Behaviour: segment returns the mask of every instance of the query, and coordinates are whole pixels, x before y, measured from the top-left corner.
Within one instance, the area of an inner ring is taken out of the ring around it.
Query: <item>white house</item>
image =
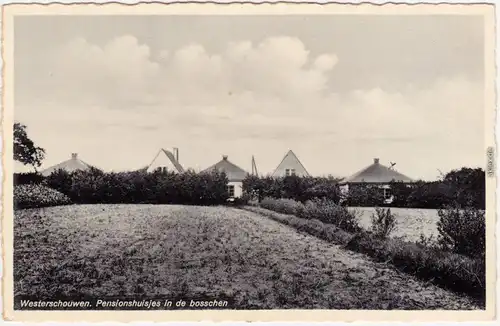
[[[70,173],[79,170],[87,170],[91,168],[91,165],[86,163],[78,158],[78,154],[76,153],[72,153],[71,158],[56,165],[50,167],[40,172],[43,176],[48,176],[55,171],[60,169],[65,170],[65,171]]]
[[[295,175],[300,177],[309,176],[309,174],[303,165],[293,151],[289,150],[280,163],[273,173],[271,177],[283,177],[288,176]]]
[[[340,182],[340,189],[343,194],[347,194],[349,190],[349,185],[362,184],[371,184],[380,188],[383,193],[384,201],[386,204],[390,204],[394,199],[390,185],[391,182],[402,182],[410,184],[415,181],[414,180],[396,171],[392,168],[380,164],[379,158],[375,158],[372,164],[354,174],[346,178]]]
[[[163,172],[168,172],[181,173],[185,171],[179,162],[179,152],[177,148],[173,148],[173,153],[169,151],[162,148],[157,154],[146,170],[148,172],[153,172],[159,169]]]
[[[222,160],[211,166],[202,172],[209,172],[214,170],[225,173],[228,179],[228,192],[230,198],[238,198],[242,196],[243,189],[242,188],[242,182],[248,174],[246,171],[229,161],[227,155],[224,155]]]

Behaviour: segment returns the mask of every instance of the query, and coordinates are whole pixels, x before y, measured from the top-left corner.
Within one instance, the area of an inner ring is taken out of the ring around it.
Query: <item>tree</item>
[[[453,197],[461,206],[468,207],[474,207],[484,209],[485,205],[485,172],[480,168],[470,168],[464,167],[458,170],[453,170],[446,174],[443,179],[443,182],[451,186],[453,191]]]
[[[35,146],[34,142],[29,138],[26,130],[26,126],[17,122],[14,125],[14,160],[18,161],[24,165],[31,165],[36,172],[36,168],[41,166],[42,162],[45,157],[45,151],[43,148]]]

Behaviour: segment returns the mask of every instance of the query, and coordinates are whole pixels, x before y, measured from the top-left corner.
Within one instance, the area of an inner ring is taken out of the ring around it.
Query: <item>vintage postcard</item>
[[[452,5],[360,4],[129,4],[9,5],[3,7],[2,30],[3,86],[3,318],[20,321],[471,321],[495,319],[496,257],[496,188],[494,6],[486,4]]]

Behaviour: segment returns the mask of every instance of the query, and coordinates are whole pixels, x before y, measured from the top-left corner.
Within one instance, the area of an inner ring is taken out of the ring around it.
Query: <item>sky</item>
[[[261,174],[271,174],[288,150],[293,150],[311,175],[349,176],[380,158],[382,164],[396,163],[395,169],[411,178],[431,180],[452,169],[483,166],[484,157],[484,48],[483,21],[481,16],[390,16],[376,15],[266,16],[135,16],[28,16],[15,18],[14,51],[14,118],[27,126],[28,135],[47,152],[42,169],[68,159],[75,151],[83,161],[108,171],[122,171],[142,168],[150,164],[160,148],[179,148],[179,161],[186,168],[204,170],[227,155],[230,161],[250,172],[252,154]],[[17,164],[15,170],[24,171],[28,169]]]

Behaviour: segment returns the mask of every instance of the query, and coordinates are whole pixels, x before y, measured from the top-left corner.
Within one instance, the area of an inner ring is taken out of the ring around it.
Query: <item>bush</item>
[[[65,195],[56,190],[40,185],[27,184],[23,185],[19,185],[14,187],[14,209],[35,208],[46,207],[51,206],[66,205],[71,203],[71,200]]]
[[[457,206],[439,210],[438,214],[440,218],[437,224],[439,233],[438,242],[442,249],[452,251],[456,253],[473,257],[481,256],[484,257],[485,253],[485,212],[482,210],[471,208],[462,209]]]
[[[426,247],[423,242],[419,244],[392,238],[383,239],[361,229],[356,232],[348,232],[314,218],[305,219],[291,215],[281,214],[255,207],[245,207],[246,210],[261,214],[279,222],[293,227],[302,232],[306,232],[319,238],[343,246],[347,249],[361,253],[371,257],[380,262],[390,263],[403,272],[414,275],[419,278],[433,283],[447,289],[466,294],[476,299],[484,306],[485,294],[485,260],[481,258],[468,257],[447,251],[438,250],[436,246]],[[282,207],[278,205],[272,206],[270,199],[265,199],[266,207]]]
[[[70,173],[63,171],[56,171],[47,178],[46,184],[60,191],[70,197],[74,202],[83,204],[106,203],[120,203],[135,204],[140,203],[163,204],[212,205],[225,204],[228,197],[227,188],[228,181],[225,174],[216,172],[206,173],[196,173],[190,170],[180,174],[157,171],[153,173],[142,171],[112,173],[106,173],[94,168],[85,171],[81,170]]]
[[[370,207],[383,205],[384,201],[383,195],[383,191],[378,186],[374,186],[369,184],[353,184],[349,186],[348,191],[344,201],[343,200],[343,205],[347,206],[360,207]]]
[[[446,174],[443,179],[443,182],[449,185],[453,189],[452,193],[452,197],[456,203],[460,204],[461,207],[472,207],[480,209],[485,209],[485,172],[480,168],[474,169],[464,167],[458,170],[453,170]]]
[[[407,207],[414,208],[420,208],[437,209],[445,207],[451,204],[453,199],[453,188],[449,184],[439,181],[433,182],[419,182],[415,184],[413,190],[409,196],[407,200]]]
[[[415,243],[405,242],[398,239],[382,239],[365,232],[359,232],[351,239],[345,248],[365,254],[379,261],[386,262],[390,262],[400,270],[406,273],[412,274],[424,280],[430,280],[434,283],[450,290],[467,294],[483,302],[485,298],[485,266],[484,259],[475,259],[449,252],[436,250],[432,248],[423,247]]]
[[[278,178],[266,177],[261,178],[254,176],[248,176],[243,182],[243,191],[260,201],[267,197],[276,198],[283,198],[292,199],[304,203],[308,200],[319,198],[325,198],[338,203],[340,199],[340,192],[338,186],[338,180],[330,177],[326,178],[322,177],[308,177],[290,176]]]
[[[291,215],[296,215],[304,209],[304,205],[291,199],[280,199],[266,198],[262,200],[260,206],[262,207],[276,212]]]
[[[391,233],[396,229],[397,223],[395,215],[392,214],[390,208],[386,210],[382,208],[376,207],[376,212],[371,215],[371,223],[372,221],[371,229],[372,233],[377,237],[384,239],[388,238]]]
[[[72,183],[72,177],[70,173],[63,169],[58,169],[45,178],[44,184],[49,187],[59,191],[64,194],[70,195],[71,191]]]
[[[354,232],[359,230],[358,218],[355,212],[351,212],[345,207],[340,206],[327,199],[319,199],[309,200],[304,204],[291,199],[279,199],[265,198],[261,203],[261,207],[280,213],[291,215],[306,219],[316,219],[323,222],[328,223],[347,231]]]
[[[324,200],[309,201],[304,204],[288,199],[277,199],[265,198],[261,203],[262,208],[252,207],[246,207],[245,209],[261,214],[327,241],[343,245],[348,249],[365,254],[381,262],[387,262],[391,263],[400,270],[453,291],[467,294],[484,304],[485,296],[485,257],[481,255],[468,257],[460,253],[472,250],[458,250],[459,246],[452,252],[440,248],[430,239],[421,238],[419,243],[408,242],[395,238],[387,238],[396,225],[393,214],[387,209],[377,208],[377,216],[373,216],[375,228],[372,232],[363,231],[357,224],[356,215],[345,208]],[[469,219],[475,220],[473,230],[480,229],[481,214],[473,210],[461,211],[460,220],[465,221]],[[476,242],[481,244],[481,241],[472,240],[472,244],[466,241],[467,247],[477,248]],[[350,227],[343,223],[343,218],[348,221],[354,221]],[[451,227],[453,218],[447,218],[447,228]],[[469,236],[473,238],[479,231],[470,231]],[[481,220],[484,224],[484,212]],[[445,216],[454,216],[451,213]],[[475,214],[466,213],[471,211]],[[261,208],[271,210],[266,211]]]
[[[13,179],[13,183],[14,185],[33,184],[40,184],[44,181],[44,177],[40,174],[35,172],[30,172],[32,173],[14,173]]]
[[[276,221],[292,227],[302,232],[305,232],[326,241],[341,245],[346,245],[354,235],[332,225],[326,225],[320,221],[315,219],[306,219],[297,217],[293,215],[282,214],[257,207],[247,207],[244,209],[259,214],[264,215]]]

